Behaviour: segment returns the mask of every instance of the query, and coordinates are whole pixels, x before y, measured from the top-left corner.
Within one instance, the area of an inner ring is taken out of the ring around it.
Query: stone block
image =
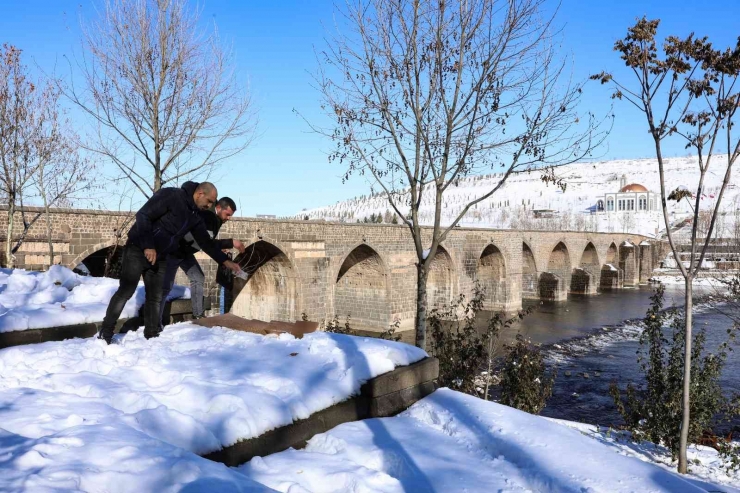
[[[422,383],[432,381],[437,379],[439,375],[439,363],[438,359],[432,357],[428,357],[409,366],[400,367],[391,372],[379,376],[371,380],[362,386],[361,391],[362,395],[370,397],[377,397],[395,393],[404,389],[416,386]]]
[[[370,417],[375,418],[393,416],[405,410],[416,402],[430,394],[436,390],[437,386],[435,381],[427,381],[410,387],[373,398],[370,402]]]
[[[221,462],[230,467],[237,466],[246,462],[257,456],[264,456],[291,448],[302,448],[310,438],[317,434],[326,432],[340,424],[364,419],[369,416],[369,403],[367,398],[361,397],[356,397],[340,403],[316,413],[305,419],[297,421],[289,425],[272,430],[258,437],[240,441],[233,445],[220,450],[204,455],[206,459]]]

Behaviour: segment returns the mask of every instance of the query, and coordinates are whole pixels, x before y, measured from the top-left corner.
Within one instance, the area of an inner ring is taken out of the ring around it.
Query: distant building
[[[626,184],[626,177],[623,175],[620,181],[620,190],[615,193],[608,193],[596,203],[598,212],[649,212],[659,210],[659,199],[658,194],[649,191],[645,186],[636,183]]]
[[[256,216],[257,218],[268,219],[276,219],[276,215],[264,214],[257,214]]]
[[[553,218],[557,216],[558,215],[558,211],[550,209],[540,209],[536,210],[533,210],[534,218]]]

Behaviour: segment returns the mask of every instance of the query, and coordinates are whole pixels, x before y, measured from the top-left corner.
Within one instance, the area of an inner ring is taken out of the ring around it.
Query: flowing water
[[[601,293],[594,296],[570,296],[568,301],[559,303],[536,302],[532,304],[533,312],[503,335],[504,342],[511,340],[518,331],[542,345],[549,363],[557,366],[558,372],[553,395],[542,414],[546,416],[604,425],[620,424],[621,420],[608,393],[610,382],[616,379],[623,388],[628,382],[642,383],[637,360],[639,329],[627,320],[642,318],[649,306],[654,287],[646,286]],[[726,339],[726,330],[733,324],[729,318],[709,307],[695,311],[695,328],[707,327],[707,349],[712,350]],[[721,380],[723,391],[727,394],[740,393],[740,343],[736,343],[728,358]],[[683,306],[683,288],[669,286],[666,290],[665,306]]]

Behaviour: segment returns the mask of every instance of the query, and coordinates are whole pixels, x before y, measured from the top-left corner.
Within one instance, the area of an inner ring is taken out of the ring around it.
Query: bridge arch
[[[246,281],[236,278],[234,282],[234,299],[230,311],[235,314],[248,319],[288,321],[296,321],[298,312],[297,301],[297,274],[293,264],[283,250],[271,242],[260,240],[247,247],[244,253],[239,255],[235,260],[249,276]]]
[[[457,275],[454,266],[454,262],[450,254],[447,249],[440,245],[430,265],[427,280],[427,298],[429,308],[441,308],[450,304],[455,294],[455,288]]]
[[[578,266],[573,270],[570,289],[572,293],[587,294],[596,294],[601,269],[601,265],[598,254],[593,242],[589,241],[585,247],[580,259]]]
[[[571,282],[572,270],[571,266],[570,253],[565,243],[560,240],[552,250],[549,257],[547,271],[540,274],[539,284],[540,298],[549,300],[562,301],[567,299],[567,292]]]
[[[108,276],[117,279],[120,270],[120,263],[122,256],[124,246],[119,244],[116,248],[116,240],[109,240],[109,241],[98,243],[88,248],[65,265],[67,267],[72,270],[81,270],[79,265],[84,264],[86,270],[94,277],[103,277],[106,269],[106,265],[111,254],[114,255],[110,259],[112,265]],[[119,269],[115,269],[117,265]]]
[[[476,279],[485,293],[484,309],[493,310],[505,308],[509,296],[508,289],[506,282],[507,276],[506,261],[503,253],[495,244],[489,243],[483,250],[479,256],[476,269]]]
[[[351,322],[351,328],[359,330],[384,331],[389,327],[391,320],[389,275],[386,264],[376,250],[364,243],[357,246],[348,253],[341,264],[335,279],[334,290],[334,305],[335,313],[341,321],[349,315]]]

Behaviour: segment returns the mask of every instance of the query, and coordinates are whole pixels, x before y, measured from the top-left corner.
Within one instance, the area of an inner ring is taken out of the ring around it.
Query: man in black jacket
[[[191,233],[203,250],[220,265],[224,265],[236,273],[240,271],[239,266],[229,260],[210,237],[199,213],[212,207],[217,197],[217,191],[214,185],[208,182],[199,183],[187,182],[180,188],[164,188],[155,193],[136,214],[136,220],[128,234],[128,240],[124,248],[119,287],[109,303],[98,337],[110,344],[116,323],[126,303],[134,293],[143,274],[146,296],[144,308],[145,338],[158,337],[160,329],[159,313],[162,296],[162,285],[166,269],[166,259],[178,248],[180,241],[187,233]]]
[[[203,317],[204,313],[203,300],[205,276],[194,254],[202,249],[191,233],[187,233],[180,242],[179,248],[167,258],[167,268],[163,283],[162,302],[160,306],[160,321],[163,317],[166,299],[173,286],[178,267],[182,269],[190,281],[192,312],[194,319]],[[241,241],[236,239],[227,239],[215,240],[223,223],[229,221],[236,210],[236,203],[230,197],[222,197],[216,204],[214,210],[199,211],[209,235],[220,250],[236,248],[240,253],[244,253],[245,247]]]

